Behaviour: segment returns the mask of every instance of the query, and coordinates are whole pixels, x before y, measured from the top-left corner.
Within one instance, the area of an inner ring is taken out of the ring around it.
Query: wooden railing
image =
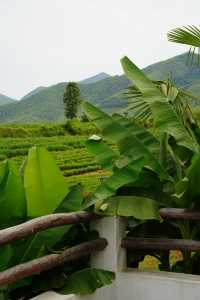
[[[81,211],[82,212],[70,213],[57,213],[36,218],[18,225],[8,228],[1,230],[0,231],[0,245],[4,245],[17,240],[28,237],[44,230],[63,225],[67,225],[72,224],[84,222],[97,218],[98,218],[98,216],[89,212]]]
[[[192,240],[178,239],[156,238],[143,238],[131,237],[127,237],[123,239],[121,244],[122,248],[128,249],[147,250],[170,250],[191,251],[200,251],[200,241]],[[169,219],[199,221],[200,219],[200,211],[195,211],[190,209],[168,208],[163,208],[159,211],[162,218],[167,220]]]
[[[97,239],[86,242],[80,244],[67,249],[57,254],[50,254],[10,268],[4,271],[0,272],[0,286],[12,283],[24,278],[53,268],[68,262],[76,260],[98,251],[102,251],[107,245],[106,239],[102,238]],[[0,230],[0,244],[1,246],[23,238],[25,238],[47,229],[63,225],[73,224],[78,223],[91,221],[93,219],[99,218],[97,215],[86,212],[77,212],[75,213],[61,213],[44,216],[28,221],[22,224],[11,227],[6,229]]]
[[[65,250],[59,253],[53,253],[31,261],[15,266],[4,271],[0,272],[0,286],[15,282],[20,279],[48,270],[68,262],[76,260],[93,253],[97,251],[102,251],[108,244],[105,238],[100,238],[87,242],[85,242]],[[91,221],[100,217],[92,213],[81,211],[82,212],[70,213],[61,213],[44,216],[30,220],[22,224],[11,227],[6,229],[0,230],[0,246],[25,238],[47,229],[59,226]],[[163,250],[200,251],[200,241],[178,239],[150,238],[126,237],[121,240],[121,248],[130,249]],[[191,220],[196,221],[200,220],[200,212],[188,209],[166,208],[160,209],[160,214],[163,219],[170,219]]]

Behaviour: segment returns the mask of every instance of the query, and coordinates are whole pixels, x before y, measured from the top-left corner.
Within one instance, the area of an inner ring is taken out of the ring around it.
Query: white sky
[[[166,39],[167,31],[177,26],[188,25],[200,25],[200,0],[170,0],[166,1],[158,0],[58,0],[0,0],[0,92],[12,97],[18,98],[40,85],[49,85],[64,81],[73,80],[77,81],[102,72],[106,72],[112,75],[121,73],[120,58],[127,54],[138,66],[143,67],[162,59],[166,59],[186,51],[187,47],[170,43]]]

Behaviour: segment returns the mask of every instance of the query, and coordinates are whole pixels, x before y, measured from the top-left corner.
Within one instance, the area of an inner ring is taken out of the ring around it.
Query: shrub
[[[69,133],[74,135],[79,134],[83,133],[82,132],[81,128],[81,124],[80,120],[76,119],[71,119],[73,120],[68,120],[66,124],[66,128]]]

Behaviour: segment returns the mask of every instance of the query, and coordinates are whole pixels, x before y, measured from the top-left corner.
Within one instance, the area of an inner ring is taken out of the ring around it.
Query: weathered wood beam
[[[191,251],[199,251],[200,249],[200,241],[190,240],[178,239],[174,239],[154,238],[141,238],[127,237],[122,240],[121,244],[122,248],[137,250],[170,250]]]
[[[63,264],[70,261],[73,261],[97,251],[102,251],[107,245],[107,241],[103,238],[98,238],[98,239],[80,244],[80,245],[72,247],[66,250],[59,254],[51,254],[16,266],[8,269],[4,271],[0,272],[0,286],[13,283],[17,281],[26,277],[34,275],[53,268]]]
[[[92,219],[97,218],[97,215],[84,211],[80,211],[82,212],[68,213],[57,213],[40,217],[31,220],[21,224],[1,230],[0,231],[0,246],[1,246],[20,239],[25,238],[47,229],[63,225],[73,224],[75,223],[84,222]]]
[[[159,212],[162,218],[167,219],[176,219],[189,220],[193,220],[197,221],[200,220],[200,211],[196,210],[189,209],[175,208],[163,208],[159,210]]]

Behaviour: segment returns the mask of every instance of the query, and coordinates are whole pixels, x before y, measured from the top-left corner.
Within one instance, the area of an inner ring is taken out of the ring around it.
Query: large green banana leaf
[[[49,152],[45,148],[41,147],[34,147],[29,150],[29,152],[24,172],[24,185],[26,193],[27,203],[27,209],[29,217],[36,217],[51,213],[55,210],[62,201],[68,192],[68,187],[65,180],[60,171],[55,161]]]
[[[141,141],[142,141],[143,145],[147,147],[150,151],[150,152],[154,154],[155,152],[156,158],[159,152],[160,143],[159,142],[149,131],[135,122],[128,119],[118,114],[115,114],[111,117],[116,121],[117,121],[120,125],[125,127],[132,133]],[[123,146],[124,145],[120,146],[123,147]]]
[[[117,196],[106,200],[98,207],[97,208],[97,213],[101,212],[105,215],[112,216],[117,216],[115,215],[128,217],[132,216],[140,220],[144,220],[155,219],[159,220],[161,219],[159,215],[158,207],[158,203],[155,201],[149,198],[142,197],[136,196]]]
[[[186,172],[186,176],[188,179],[188,193],[190,197],[200,196],[200,154],[193,156],[191,164],[188,168]]]
[[[114,165],[113,163],[119,156],[116,151],[115,151],[107,144],[100,139],[100,140],[87,139],[89,140],[86,142],[86,146],[90,153],[92,153],[99,164],[104,168],[110,170],[112,170]]]
[[[1,226],[5,226],[14,223],[18,220],[22,221],[26,216],[26,205],[25,194],[23,184],[21,178],[18,173],[17,167],[15,166],[14,162],[10,161],[4,161],[0,163],[0,216]]]
[[[79,271],[74,273],[66,279],[66,282],[64,287],[61,291],[62,294],[77,294],[84,295],[93,293],[97,289],[103,287],[103,286],[111,284],[112,282],[115,278],[115,274],[112,272],[99,269],[89,268]]]
[[[4,271],[8,266],[10,260],[13,254],[13,250],[11,246],[12,245],[6,245],[2,247],[1,246],[0,257],[0,271]]]
[[[62,212],[72,212],[79,211],[82,209],[83,197],[83,189],[81,185],[80,184],[76,184],[78,185],[73,186],[67,195],[58,207],[55,212],[57,213]]]
[[[200,196],[200,156],[199,154],[195,154],[192,159],[190,166],[187,169],[185,173],[185,177],[180,180],[175,186],[175,193],[174,197],[176,204],[180,206],[181,207],[190,207],[192,203],[194,203],[195,199],[197,202]]]
[[[62,226],[55,228],[49,229],[42,232],[36,234],[29,242],[22,256],[21,255],[20,263],[33,259],[42,255],[42,250],[45,249],[49,248],[53,248],[55,244],[61,240],[64,235],[68,232],[71,227],[71,225],[65,225],[67,226]],[[56,209],[54,212],[53,210],[49,213],[54,213],[71,212],[80,211],[82,208],[83,197],[82,188],[80,185],[77,185],[73,187],[72,188],[64,199],[61,203]]]
[[[199,152],[199,147],[196,141],[193,136],[191,136],[183,124],[177,113],[171,104],[166,99],[166,97],[162,91],[154,84],[145,75],[128,57],[124,57],[121,61],[124,71],[126,75],[129,79],[133,81],[134,85],[139,89],[143,96],[144,101],[149,104],[151,109],[156,128],[158,128],[161,132],[166,133],[174,137],[178,144],[187,148],[195,152]]]
[[[100,202],[114,195],[119,188],[126,184],[134,182],[137,180],[140,173],[143,167],[144,163],[143,159],[137,159],[139,160],[133,162],[126,166],[120,169],[117,169],[112,176],[111,176],[99,186],[90,198],[90,199],[85,202],[84,207],[85,208],[86,208],[98,202]]]
[[[140,135],[139,137],[139,132],[137,127],[136,134],[132,128],[130,129],[123,125],[119,122],[107,114],[98,109],[88,102],[84,102],[83,105],[84,110],[88,118],[94,123],[97,128],[101,130],[104,137],[113,143],[117,144],[121,156],[120,161],[123,160],[123,163],[119,163],[117,167],[123,167],[133,161],[139,159],[144,159],[144,165],[149,168],[156,172],[161,178],[167,178],[168,176],[165,171],[158,162],[158,158],[151,153],[151,148],[147,147],[145,143],[149,142],[147,138],[144,142]]]

